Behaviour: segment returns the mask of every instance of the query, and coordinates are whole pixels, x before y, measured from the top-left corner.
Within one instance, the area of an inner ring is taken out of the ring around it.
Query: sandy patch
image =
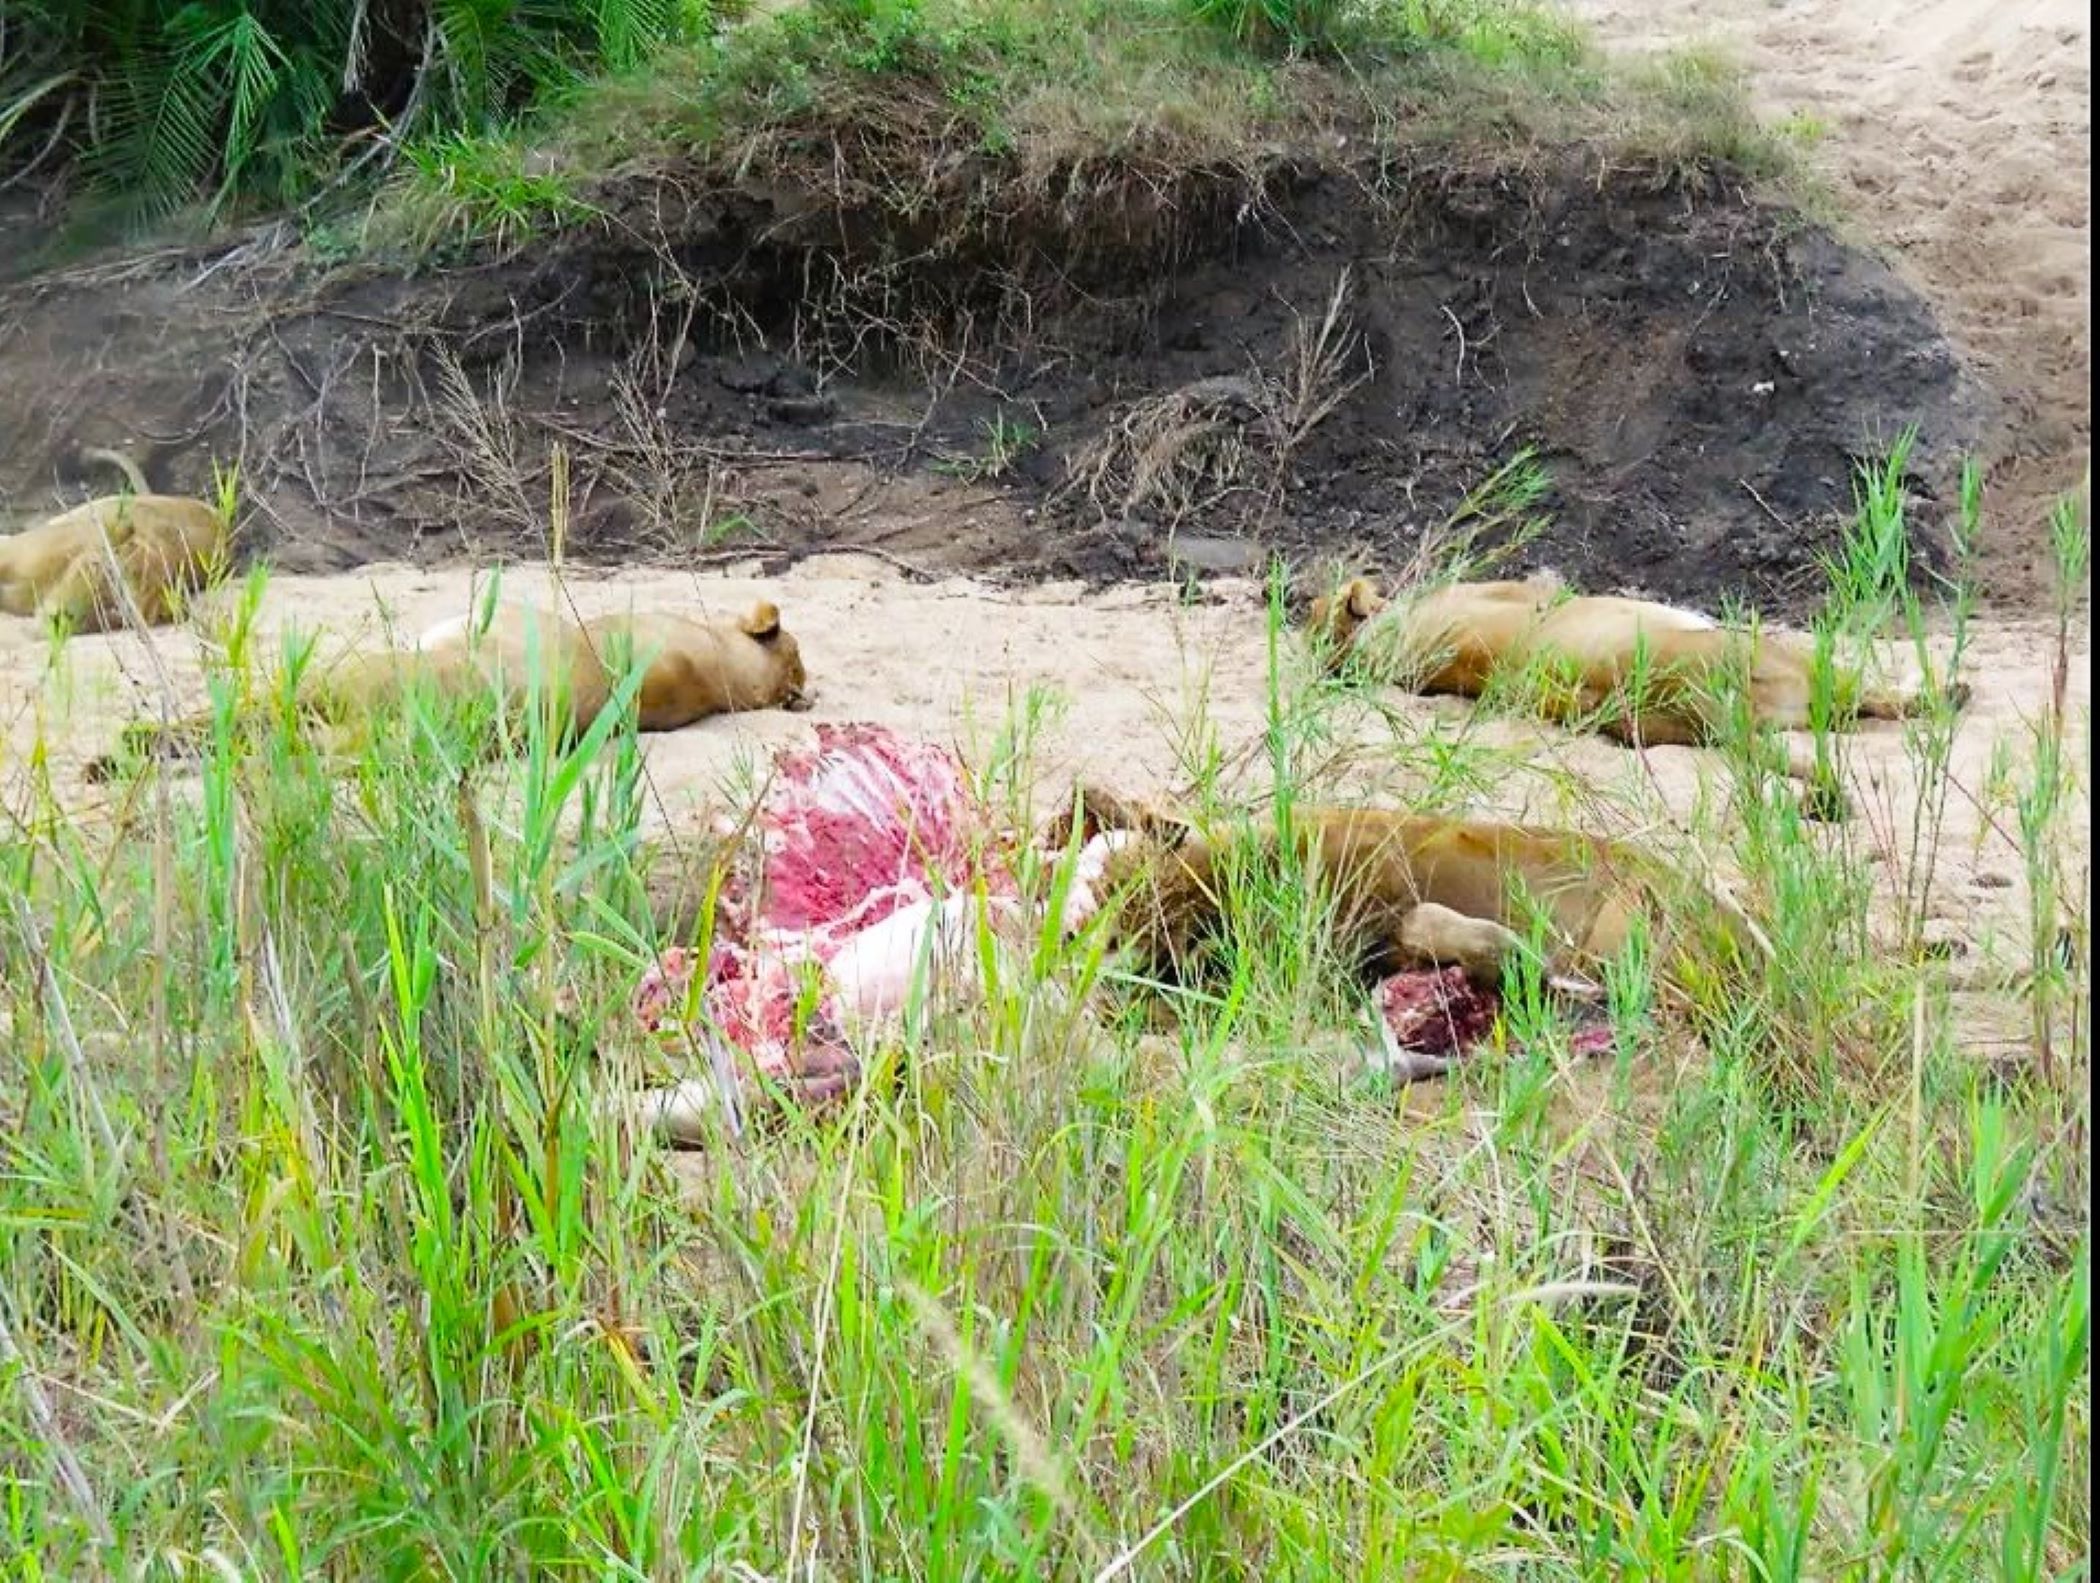
[[[1034,693],[1043,727],[1034,759],[1039,802],[1060,796],[1082,775],[1134,794],[1178,791],[1204,761],[1222,764],[1226,782],[1258,796],[1267,782],[1268,647],[1260,590],[1248,584],[1216,585],[1206,602],[1186,603],[1171,586],[1131,586],[1092,596],[1055,588],[1003,593],[963,581],[916,585],[867,558],[831,557],[771,581],[644,572],[567,584],[576,608],[586,614],[633,604],[729,615],[761,595],[776,599],[802,645],[817,699],[811,713],[737,715],[642,739],[655,799],[651,823],[680,829],[728,797],[774,746],[812,741],[816,721],[871,721],[949,743],[982,767]],[[1482,726],[1463,702],[1393,696],[1334,713],[1327,735],[1297,765],[1347,794],[1607,828],[1667,844],[1674,829],[1724,814],[1728,785],[1717,754],[1675,747],[1633,754],[1601,741],[1506,721]],[[1992,624],[1974,632],[1968,666],[1977,693],[1959,728],[1933,914],[1989,954],[2025,952],[2025,875],[2005,788],[2026,772],[2034,718],[2050,698],[2054,640],[2041,626]],[[41,738],[57,796],[91,821],[114,795],[81,780],[81,765],[110,746],[124,720],[203,703],[201,639],[192,630],[75,639],[56,655],[29,620],[0,617],[0,801],[20,810],[31,751]],[[323,633],[324,645],[408,636],[470,607],[469,575],[379,565],[352,576],[278,579],[269,586],[258,625],[272,639],[290,626]],[[1900,726],[1871,722],[1850,740],[1858,818],[1845,835],[1885,855],[1892,892],[1910,847],[1910,810],[1919,776]],[[2084,764],[2090,704],[2089,651],[2082,638],[2069,664],[2073,763]],[[1440,745],[1464,739],[1488,752],[1488,769],[1437,787],[1423,781]],[[544,567],[510,573],[507,597],[542,600],[550,589]],[[2089,802],[2081,784],[2070,838],[2082,870],[2089,847]],[[1282,663],[1297,669],[1296,647],[1285,641]]]
[[[812,740],[815,721],[868,720],[950,742],[974,760],[982,760],[1032,688],[1043,690],[1053,709],[1043,765],[1046,776],[1069,775],[1083,762],[1141,783],[1165,783],[1177,772],[1174,722],[1192,717],[1209,688],[1211,722],[1224,736],[1241,737],[1258,729],[1262,694],[1259,595],[1250,585],[1227,585],[1202,604],[1183,604],[1173,588],[1133,586],[1082,598],[1075,587],[996,591],[963,579],[916,585],[870,557],[812,558],[788,577],[763,581],[649,570],[566,581],[567,596],[583,616],[630,606],[674,608],[704,617],[733,616],[761,596],[777,600],[803,650],[817,699],[812,712],[746,714],[644,739],[649,769],[669,813],[707,796],[744,761],[784,743]],[[186,710],[204,702],[202,641],[189,629],[76,638],[58,655],[31,621],[0,615],[0,719],[7,755],[0,782],[14,782],[41,732],[60,794],[91,808],[101,797],[78,778],[81,766],[108,747],[123,721],[157,714],[164,695]],[[258,632],[271,650],[290,629],[317,635],[323,654],[352,644],[409,643],[416,634],[469,608],[475,596],[472,574],[381,564],[348,575],[273,579],[258,618]],[[504,597],[542,603],[552,596],[544,566],[509,573]]]
[[[1856,239],[1878,245],[1931,301],[1948,331],[2006,401],[1991,460],[1998,534],[1983,571],[1992,593],[2009,601],[2049,584],[2042,527],[2049,500],[2084,477],[2090,447],[2090,6],[2083,0],[2039,0],[1993,5],[1974,0],[1569,0],[1618,49],[1714,43],[1749,69],[1760,112],[1813,125],[1811,163],[1834,193]]]

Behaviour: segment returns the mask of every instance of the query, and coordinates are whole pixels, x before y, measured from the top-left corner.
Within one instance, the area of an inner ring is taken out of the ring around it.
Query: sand
[[[917,585],[867,557],[829,557],[772,580],[643,571],[565,585],[583,615],[633,605],[730,616],[761,596],[775,599],[802,646],[816,701],[810,712],[742,714],[644,738],[652,832],[686,832],[737,801],[752,768],[777,746],[811,742],[818,722],[872,721],[946,742],[983,767],[1034,699],[1041,728],[1029,778],[1042,810],[1082,778],[1140,795],[1180,792],[1204,762],[1222,764],[1224,782],[1258,798],[1269,781],[1265,736],[1271,657],[1261,590],[1229,583],[1193,604],[1168,587],[1130,587],[1094,595],[1055,586],[1015,594],[961,581]],[[1296,766],[1332,794],[1602,828],[1676,846],[1688,829],[1727,824],[1730,789],[1718,754],[1680,747],[1632,753],[1603,741],[1513,721],[1482,723],[1463,701],[1414,699],[1390,692],[1336,710]],[[194,628],[75,638],[56,653],[30,620],[0,616],[0,807],[26,809],[29,754],[41,737],[55,794],[91,824],[116,812],[121,793],[86,783],[80,771],[127,720],[204,703],[203,641]],[[1981,956],[2017,960],[2029,942],[2024,865],[1995,760],[2017,780],[2032,757],[2033,726],[2051,695],[2055,639],[2043,625],[1997,624],[1976,631],[1965,666],[1977,692],[1961,723],[1932,917]],[[324,647],[410,636],[472,607],[469,574],[380,565],[349,576],[275,579],[256,623],[266,650],[289,628],[324,632]],[[1886,857],[1885,917],[1907,854],[1915,767],[1902,725],[1869,723],[1850,739],[1856,819],[1842,836]],[[2090,705],[2089,646],[2079,636],[2069,657],[2070,754],[2084,765]],[[504,595],[537,603],[553,596],[546,567],[511,571]],[[2081,782],[2070,836],[2081,908],[2090,811]],[[1438,744],[1473,744],[1472,774],[1438,783]],[[1303,676],[1301,653],[1287,636],[1276,651],[1287,694]],[[1914,658],[1897,647],[1886,655],[1892,675],[1912,670]]]
[[[2010,602],[2050,584],[2039,526],[2053,497],[2084,479],[2090,449],[2090,5],[2082,0],[1569,0],[1571,11],[1595,25],[1605,46],[1623,51],[1710,44],[1747,70],[1758,112],[1807,129],[1810,170],[1829,189],[1848,239],[1875,247],[1924,294],[1961,350],[2004,400],[1990,448],[1991,499],[2003,522],[1983,571],[1991,592]]]
[[[1813,156],[1858,232],[1887,249],[2008,396],[1997,498],[2038,512],[2043,494],[2078,478],[2088,440],[2088,15],[2074,0],[1995,5],[1949,0],[1577,0],[1617,46],[1718,42],[1749,68],[1766,112],[1812,116],[1826,127]],[[629,602],[729,614],[760,593],[778,600],[803,643],[819,700],[812,714],[739,716],[647,740],[655,823],[678,827],[770,747],[808,739],[817,720],[870,720],[948,740],[982,764],[1031,690],[1049,707],[1036,773],[1052,795],[1083,774],[1136,793],[1176,790],[1208,754],[1260,781],[1268,651],[1257,589],[1225,583],[1192,604],[1168,587],[1130,587],[1090,597],[1069,586],[1005,592],[962,582],[912,584],[878,561],[833,556],[767,582],[646,570],[569,585],[585,613]],[[1507,758],[1489,785],[1436,789],[1409,779],[1423,744],[1467,730],[1463,705],[1390,699],[1391,721],[1361,718],[1336,750],[1340,783],[1364,792],[1537,817],[1631,820],[1660,841],[1719,791],[1715,755],[1681,748],[1634,755],[1597,741],[1504,724],[1486,732]],[[22,809],[27,750],[43,739],[59,797],[90,817],[109,798],[78,775],[127,718],[201,701],[199,637],[191,630],[75,639],[58,655],[29,620],[0,618],[0,807]],[[1960,729],[1937,909],[1951,929],[1988,950],[2023,931],[2024,875],[2010,820],[1992,789],[1997,755],[2018,773],[2051,690],[2053,632],[2041,621],[1995,621],[1977,632],[1969,663],[1978,694]],[[470,574],[381,565],[342,578],[277,578],[265,599],[263,627],[327,628],[333,641],[377,632],[382,608],[409,634],[468,607]],[[1900,726],[1868,727],[1853,749],[1865,817],[1851,832],[1901,862],[1911,770]],[[2071,660],[2072,753],[2085,764],[2089,648],[2081,635]],[[2034,560],[1992,568],[1998,586],[2043,587],[2042,568]],[[513,592],[542,596],[544,570],[513,573]],[[2074,840],[2089,851],[2089,805],[2080,784]],[[1614,791],[1610,810],[1569,790],[1583,785]]]

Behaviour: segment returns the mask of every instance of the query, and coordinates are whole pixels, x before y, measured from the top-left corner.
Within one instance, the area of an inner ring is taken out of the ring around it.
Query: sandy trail
[[[1033,777],[1040,809],[1083,776],[1133,794],[1174,793],[1207,758],[1225,766],[1224,782],[1257,796],[1269,782],[1264,742],[1269,656],[1260,588],[1225,584],[1203,603],[1185,603],[1171,586],[1132,586],[1093,596],[1053,587],[1010,593],[960,581],[918,586],[868,558],[832,557],[770,581],[646,572],[566,582],[568,596],[584,615],[632,605],[729,616],[760,595],[775,599],[802,646],[816,696],[812,712],[744,714],[642,739],[654,797],[650,825],[680,831],[730,801],[772,747],[812,740],[816,721],[872,721],[947,742],[985,766],[1032,692],[1043,706]],[[1387,696],[1334,710],[1298,766],[1349,795],[1611,829],[1667,844],[1673,828],[1725,817],[1726,773],[1717,754],[1677,747],[1632,754],[1602,741],[1512,722],[1482,723],[1463,702]],[[2032,759],[2032,722],[2050,698],[2054,637],[2042,626],[1991,624],[1974,632],[1967,668],[1977,693],[1960,726],[1933,915],[1983,954],[2017,957],[2027,950],[2026,879],[2005,790]],[[202,640],[193,629],[75,638],[56,654],[31,621],[0,616],[0,806],[22,811],[30,750],[42,739],[56,796],[92,823],[117,793],[88,785],[79,772],[127,720],[203,704]],[[269,648],[288,625],[323,634],[323,647],[413,634],[472,607],[470,574],[378,565],[353,575],[273,580],[257,622]],[[1850,740],[1858,818],[1849,836],[1887,850],[1893,891],[1917,778],[1901,726],[1872,722]],[[2085,763],[2090,704],[2089,645],[2081,636],[2070,659],[2071,763]],[[2070,831],[2080,906],[2089,844],[2089,801],[2080,783]],[[537,602],[551,597],[546,568],[517,568],[506,577],[505,597]],[[1469,776],[1434,787],[1430,766],[1468,761],[1447,749],[1463,740],[1476,748]],[[1289,681],[1303,662],[1288,637],[1278,649]]]
[[[2084,477],[2090,447],[2090,5],[2080,0],[1568,0],[1574,13],[1595,25],[1607,46],[1625,50],[1711,43],[1748,69],[1759,113],[1821,128],[1809,152],[1814,171],[1831,189],[1853,239],[1876,246],[1925,294],[1958,344],[2005,401],[1990,459],[1997,532],[1983,572],[1991,592],[2011,606],[2050,582],[2043,525],[2049,500]]]

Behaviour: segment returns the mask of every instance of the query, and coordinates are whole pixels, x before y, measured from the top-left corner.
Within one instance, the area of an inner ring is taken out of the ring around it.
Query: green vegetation
[[[694,36],[707,15],[675,0],[623,0],[517,7],[498,0],[435,0],[376,6],[350,0],[120,0],[32,0],[8,8],[0,41],[0,173],[44,163],[78,163],[136,219],[151,219],[196,200],[290,204],[366,164],[375,154],[422,139],[488,129],[572,89],[592,73],[632,68],[672,39]]]
[[[134,0],[116,9],[79,0],[35,0],[0,33],[0,176],[79,171],[88,203],[136,225],[201,205],[209,217],[302,205],[325,243],[382,187],[376,239],[426,248],[466,240],[511,244],[529,233],[593,217],[592,192],[631,163],[711,161],[734,172],[789,155],[795,138],[843,127],[898,147],[897,202],[928,201],[908,146],[917,139],[928,161],[956,143],[1018,158],[1033,173],[1088,154],[1243,163],[1269,138],[1342,129],[1409,144],[1470,144],[1511,158],[1540,140],[1583,138],[1668,165],[1725,157],[1770,174],[1782,143],[1754,128],[1732,75],[1703,57],[1622,71],[1595,57],[1570,22],[1527,0],[811,0],[742,20],[713,16],[699,0],[617,0],[514,9],[482,0],[371,6],[360,0]]]
[[[1599,57],[1559,13],[1518,0],[1380,0],[1351,5],[1201,0],[834,0],[782,10],[662,55],[642,70],[602,80],[527,126],[493,134],[484,179],[505,188],[529,165],[585,196],[616,173],[701,167],[729,180],[760,170],[841,202],[877,202],[895,216],[970,214],[953,183],[962,162],[987,155],[1018,193],[1045,200],[1077,183],[1098,188],[1105,225],[1114,225],[1115,173],[1254,172],[1284,149],[1481,160],[1519,167],[1555,147],[1593,146],[1609,156],[1675,173],[1723,159],[1764,178],[1787,170],[1783,143],[1754,124],[1738,76],[1710,56],[1689,55],[1623,68]],[[367,241],[418,252],[437,239],[477,236],[482,197],[414,171],[379,196]]]
[[[1040,443],[1041,430],[1025,419],[1011,418],[1003,412],[991,418],[979,420],[978,431],[982,442],[979,451],[943,458],[935,464],[937,470],[973,482],[1002,479],[1011,475],[1019,464]]]
[[[677,1160],[623,1125],[613,1101],[668,1072],[627,1011],[655,938],[649,783],[634,730],[611,713],[570,749],[528,722],[507,767],[478,764],[486,717],[411,704],[343,764],[324,764],[292,725],[290,674],[262,656],[259,571],[211,644],[212,739],[193,783],[149,774],[90,818],[61,803],[39,740],[0,836],[0,1570],[10,1577],[1158,1578],[2063,1576],[2089,1566],[2089,1018],[2080,870],[2087,722],[2066,682],[2088,523],[2073,501],[2052,522],[2061,578],[2055,690],[1977,785],[1956,773],[1953,713],[1927,711],[1855,824],[1816,829],[1747,721],[1721,755],[1731,785],[1679,830],[1645,782],[1603,788],[1494,730],[1538,677],[1452,716],[1310,675],[1271,601],[1265,726],[1232,741],[1204,702],[1161,701],[1195,806],[1223,825],[1341,795],[1461,811],[1527,786],[1536,816],[1636,833],[1731,873],[1775,953],[1747,990],[1667,992],[1638,948],[1606,976],[1614,1053],[1582,1060],[1540,985],[1519,979],[1496,1048],[1401,1101],[1356,1064],[1364,1012],[1302,873],[1234,873],[1219,983],[1176,991],[1141,982],[1094,937],[1039,940],[973,1011],[921,1019],[879,1052],[845,1117],[799,1117]],[[1618,70],[1551,11],[1495,0],[823,0],[745,19],[670,0],[556,4],[33,0],[0,14],[0,177],[68,175],[134,220],[303,206],[318,251],[516,247],[558,228],[616,222],[615,184],[638,171],[746,177],[946,222],[978,170],[1082,212],[1122,172],[1246,172],[1288,148],[1522,161],[1569,139],[1674,170],[1719,157],[1770,174],[1781,159],[1723,64],[1696,54]],[[1819,635],[1833,706],[1847,667],[1893,647],[1950,683],[1974,660],[1965,580],[1924,604],[1911,587],[1901,447],[1865,474]],[[1933,933],[1956,808],[2018,867],[2017,995],[1953,994]],[[1528,532],[1543,477],[1521,456],[1470,498],[1422,577]],[[1037,692],[1013,703],[980,772],[1018,818],[1066,789],[1037,781],[1037,745],[1063,701]],[[946,469],[992,479],[1023,465],[1038,431],[1005,410]],[[73,646],[54,643],[43,707],[65,726]],[[1971,473],[1957,542],[1973,557],[1984,505]],[[1837,776],[1856,745],[1820,732],[1821,764]]]
[[[1405,1104],[1344,1072],[1354,1013],[1313,897],[1287,873],[1242,877],[1218,987],[1173,995],[1171,1026],[1096,940],[1044,941],[972,1013],[932,1020],[884,1052],[850,1116],[728,1141],[677,1167],[604,1112],[652,1064],[623,1010],[652,942],[642,899],[644,782],[636,737],[609,717],[570,753],[529,731],[515,770],[472,775],[450,724],[412,709],[341,778],[281,729],[236,753],[236,701],[273,690],[252,622],[260,578],[226,632],[213,686],[219,737],[193,793],[138,783],[118,842],[38,795],[0,837],[0,1004],[8,1077],[0,1189],[0,1550],[10,1576],[1143,1578],[2065,1576],[2090,1560],[2085,970],[2041,950],[2028,1003],[2047,1051],[2005,1080],[1975,1053],[1976,997],[1952,999],[1924,941],[1948,782],[1946,719],[1921,720],[1887,806],[1837,832],[1807,828],[1749,732],[1730,755],[1738,796],[1682,839],[1736,871],[1778,962],[1746,995],[1680,1007],[1635,952],[1609,980],[1618,1054],[1578,1061],[1547,1002],[1519,993],[1507,1045]],[[1281,628],[1278,590],[1265,730],[1227,742],[1199,703],[1175,723],[1196,800],[1221,821],[1358,785],[1452,809],[1529,774],[1568,821],[1662,829],[1639,790],[1582,784],[1483,726],[1311,678]],[[2060,703],[2005,749],[1986,815],[2020,843],[2040,942],[2079,901],[2062,858],[2088,722]],[[1925,612],[1883,578],[1893,532],[1876,474],[1828,622],[1833,652],[1885,627],[1923,633]],[[1055,698],[1025,698],[983,760],[993,795],[1021,801]],[[2070,589],[2086,555],[2083,511],[2066,506],[2058,537]],[[1473,504],[1484,515],[1526,510],[1521,465]]]

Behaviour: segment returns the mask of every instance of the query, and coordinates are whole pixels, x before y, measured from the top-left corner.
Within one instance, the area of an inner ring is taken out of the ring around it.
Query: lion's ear
[[[1194,843],[1200,845],[1203,841],[1190,817],[1150,802],[1138,805],[1136,827],[1144,837],[1168,852],[1184,852]]]
[[[1353,581],[1348,588],[1346,607],[1350,615],[1360,621],[1369,620],[1384,603],[1370,580],[1360,578]]]
[[[739,626],[744,633],[762,642],[777,637],[781,629],[780,614],[776,606],[768,600],[758,602],[740,618]]]

